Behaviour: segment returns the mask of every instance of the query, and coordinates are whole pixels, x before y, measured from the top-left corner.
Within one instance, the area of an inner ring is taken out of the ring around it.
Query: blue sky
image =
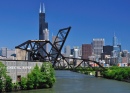
[[[80,46],[83,44],[87,43],[91,43],[93,38],[104,38],[105,40],[105,44],[108,45],[112,45],[112,38],[114,34],[115,33],[118,39],[118,40],[121,44],[123,49],[126,49],[130,51],[130,0],[0,0],[0,34],[1,32],[0,39],[0,47],[7,47],[12,49],[16,46],[28,40],[33,39],[38,39],[39,15],[39,10],[40,2],[44,2],[45,6],[46,14],[46,20],[49,24],[50,38],[51,40],[52,32],[55,36],[56,35],[59,29],[62,28],[70,26],[72,27],[71,31],[69,35],[65,44],[66,45],[70,45],[71,47],[76,46]]]

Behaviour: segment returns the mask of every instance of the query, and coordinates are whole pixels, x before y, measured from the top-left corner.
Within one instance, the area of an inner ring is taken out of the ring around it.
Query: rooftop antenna
[[[45,6],[43,2],[43,13],[45,13]]]
[[[40,6],[39,13],[42,13],[42,8],[40,7],[42,7],[40,2]]]

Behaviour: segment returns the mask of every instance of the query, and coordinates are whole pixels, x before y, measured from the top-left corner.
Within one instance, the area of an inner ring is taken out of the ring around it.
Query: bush
[[[22,90],[28,89],[27,88],[27,78],[23,77],[21,79],[20,85]]]
[[[37,67],[39,66],[37,64],[32,71],[31,70],[31,74],[30,72],[27,77],[27,82],[24,77],[23,80],[21,82],[21,86],[23,89],[27,89],[25,88],[30,89],[45,88],[51,88],[56,80],[55,77],[54,73],[54,69],[53,69],[51,64],[48,62],[46,62],[42,64],[41,68]],[[28,87],[25,86],[26,84],[27,86]]]
[[[5,91],[7,92],[11,92],[13,87],[12,80],[10,76],[6,76],[5,79]]]
[[[108,69],[108,70],[103,72],[102,75],[103,73],[104,78],[113,79],[121,81],[121,80],[130,79],[130,68],[127,67],[123,68],[117,67],[115,66]]]
[[[11,91],[12,91],[12,86],[13,88],[12,81],[11,77],[7,75],[7,70],[5,65],[1,62],[0,63],[0,93],[1,93],[3,89],[8,92]]]
[[[55,82],[56,81],[55,77],[54,70],[52,67],[52,64],[48,62],[43,63],[41,68],[40,69],[36,63],[36,65],[32,71],[26,76],[28,77],[23,77],[21,78],[21,82],[17,83],[19,82],[17,82],[13,84],[12,81],[11,77],[6,74],[6,69],[5,65],[0,62],[0,93],[1,93],[3,89],[7,92],[9,92],[13,90],[11,89],[17,90],[19,86],[20,87],[22,87],[20,88],[24,90],[26,89],[30,89],[45,88],[51,88]]]

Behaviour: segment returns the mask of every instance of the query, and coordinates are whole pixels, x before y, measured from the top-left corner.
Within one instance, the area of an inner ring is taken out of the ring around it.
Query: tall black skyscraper
[[[48,29],[48,24],[49,23],[45,22],[45,9],[44,4],[42,5],[41,3],[39,13],[39,40],[45,40],[46,39],[45,36],[44,30]]]
[[[103,53],[106,55],[111,55],[111,54],[113,50],[113,46],[108,46],[110,45],[106,46],[103,46]]]
[[[39,13],[39,40],[49,40],[49,35],[48,24],[49,23],[45,22],[45,9],[44,4],[42,5],[41,3]],[[46,56],[46,54],[41,48],[39,51],[42,56]],[[43,48],[47,51],[45,52],[48,52],[48,44],[46,44],[46,46],[45,44]],[[42,42],[41,44],[43,44]]]

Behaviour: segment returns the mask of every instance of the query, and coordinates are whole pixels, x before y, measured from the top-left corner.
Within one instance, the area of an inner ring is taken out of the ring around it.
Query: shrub
[[[130,68],[127,67],[123,68],[117,67],[115,66],[108,69],[108,70],[103,72],[103,75],[105,78],[119,80],[120,81],[126,79],[130,79]]]
[[[5,79],[5,91],[7,92],[11,92],[13,87],[12,80],[10,76],[6,76]]]
[[[20,85],[22,90],[28,89],[27,88],[27,78],[23,77],[21,79]]]

